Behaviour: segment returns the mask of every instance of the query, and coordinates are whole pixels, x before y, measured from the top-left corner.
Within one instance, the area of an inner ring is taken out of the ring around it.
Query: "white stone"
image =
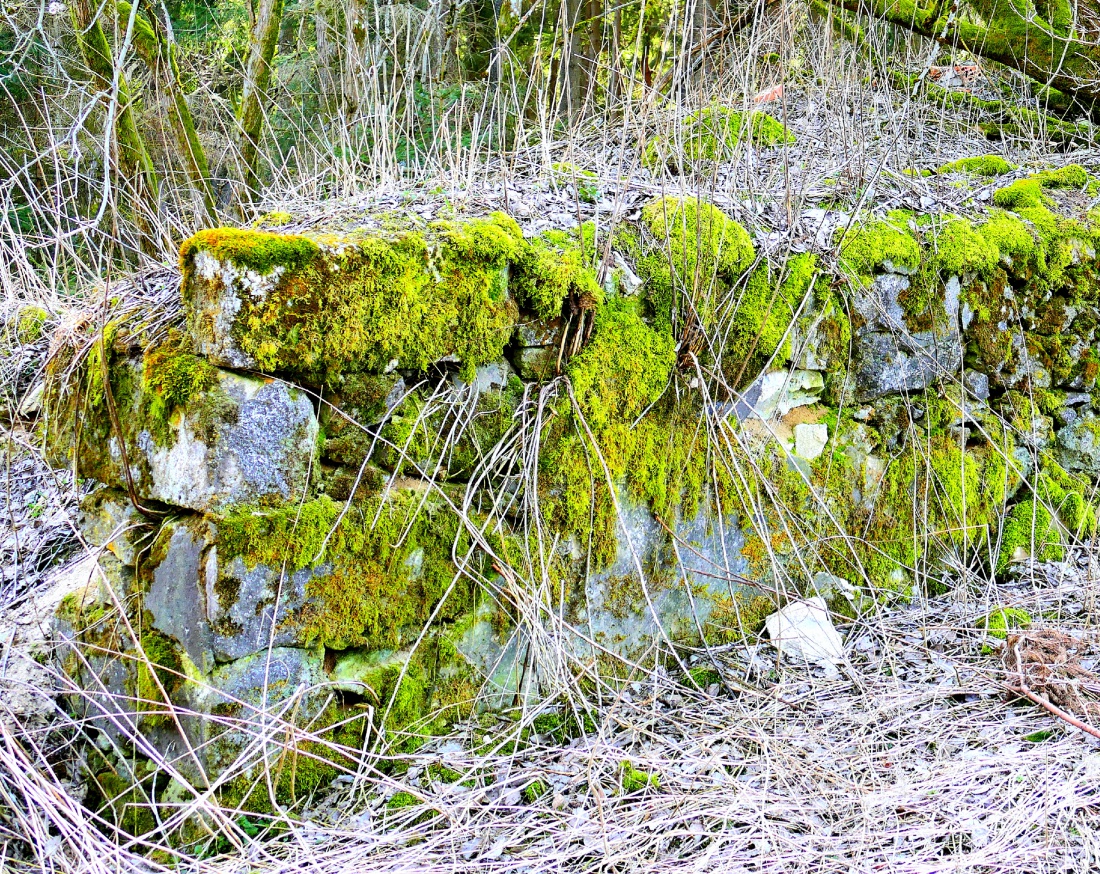
[[[765,626],[770,638],[781,653],[793,658],[813,663],[835,664],[844,661],[845,657],[842,639],[831,622],[824,599],[819,596],[805,600],[792,602],[766,619]]]
[[[794,426],[795,453],[802,458],[811,461],[819,457],[824,450],[828,440],[828,429],[826,424],[812,424],[803,423]]]

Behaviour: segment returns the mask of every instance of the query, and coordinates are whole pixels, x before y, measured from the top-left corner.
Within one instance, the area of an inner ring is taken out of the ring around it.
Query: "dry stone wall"
[[[409,744],[484,705],[501,706],[544,691],[534,650],[552,644],[567,660],[650,659],[676,645],[728,642],[756,629],[783,598],[818,591],[849,616],[881,600],[950,585],[960,569],[1003,574],[1024,558],[1053,559],[1096,530],[1097,420],[1100,219],[1088,210],[1099,184],[1073,166],[1004,183],[987,215],[970,218],[893,212],[841,224],[828,251],[767,257],[745,229],[706,202],[659,198],[622,226],[526,235],[503,213],[426,222],[413,215],[370,216],[344,227],[202,231],[181,248],[181,316],[169,330],[125,317],[57,341],[45,392],[44,440],[53,462],[97,483],[82,505],[85,536],[103,549],[101,581],[63,604],[58,619],[74,650],[66,666],[97,703],[89,716],[104,734],[134,745],[117,726],[128,722],[192,781],[213,783],[248,745],[247,723],[278,705],[354,748],[383,733]],[[309,793],[336,773],[322,754],[273,791],[281,803]],[[269,793],[237,775],[217,791],[244,806],[262,807]]]

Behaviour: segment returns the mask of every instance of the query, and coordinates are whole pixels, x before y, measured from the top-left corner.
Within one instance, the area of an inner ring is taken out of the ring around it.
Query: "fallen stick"
[[[1020,694],[1026,697],[1060,719],[1100,740],[1100,730],[1087,724],[1033,692],[1022,681],[1018,687],[1007,684],[1000,684],[1007,690],[1016,694]]]

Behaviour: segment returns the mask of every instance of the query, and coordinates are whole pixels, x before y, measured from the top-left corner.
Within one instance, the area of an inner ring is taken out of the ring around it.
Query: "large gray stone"
[[[1100,419],[1091,417],[1079,419],[1057,431],[1057,453],[1060,464],[1069,471],[1085,473],[1092,477],[1100,477]]]
[[[857,390],[860,401],[865,401],[892,394],[922,390],[941,380],[956,377],[962,362],[962,348],[957,334],[940,335],[932,331],[913,334],[899,331],[888,333],[862,333],[858,340],[858,353],[856,365]]]
[[[151,414],[141,359],[131,359],[116,365],[113,380],[134,387],[116,398],[124,445],[102,409],[93,421],[83,422],[70,411],[51,420],[51,429],[81,430],[77,462],[81,473],[122,489],[126,487],[122,446],[138,498],[202,512],[216,511],[229,505],[279,503],[299,497],[305,492],[317,441],[318,424],[309,396],[304,392],[281,381],[251,377],[216,369],[216,383],[158,422]],[[51,459],[58,464],[67,464],[74,439],[58,433],[53,445],[65,447]]]

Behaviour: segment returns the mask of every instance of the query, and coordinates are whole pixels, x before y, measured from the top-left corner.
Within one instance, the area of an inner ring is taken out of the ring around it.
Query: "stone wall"
[[[981,217],[886,213],[843,225],[821,254],[769,252],[720,210],[695,200],[657,199],[619,227],[527,235],[502,213],[425,223],[412,214],[376,216],[335,228],[203,231],[181,247],[182,316],[171,327],[130,314],[58,341],[45,392],[44,438],[52,461],[99,483],[83,504],[84,532],[102,551],[102,581],[63,603],[59,619],[74,647],[66,665],[101,708],[90,715],[105,734],[133,747],[121,719],[198,783],[215,781],[248,744],[247,722],[282,702],[331,741],[357,748],[384,732],[399,745],[436,731],[479,706],[504,706],[546,692],[537,652],[553,647],[569,660],[652,659],[676,646],[739,640],[787,597],[817,589],[847,616],[883,600],[953,585],[961,573],[1005,573],[1024,558],[1059,559],[1068,544],[1095,534],[1094,482],[1100,471],[1096,398],[1100,217],[1085,212],[1098,184],[1075,166],[1007,182]],[[284,802],[309,792],[336,774],[327,754],[316,753],[275,791]],[[221,797],[263,807],[254,783],[235,770]]]

